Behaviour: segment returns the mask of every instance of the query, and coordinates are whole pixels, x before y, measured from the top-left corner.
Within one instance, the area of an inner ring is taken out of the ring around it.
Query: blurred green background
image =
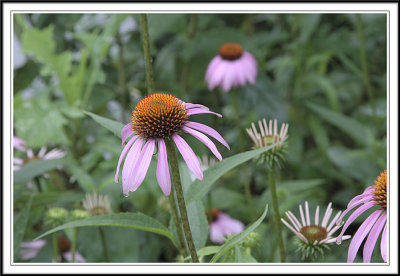
[[[202,104],[223,115],[222,119],[196,115],[196,121],[206,123],[218,130],[231,146],[231,151],[217,145],[224,158],[239,153],[238,136],[231,93],[208,90],[204,77],[207,66],[224,42],[238,42],[257,59],[258,73],[256,84],[238,88],[241,126],[245,129],[260,119],[278,119],[278,123],[289,122],[289,130],[287,162],[278,175],[278,191],[281,213],[291,209],[298,216],[298,205],[308,201],[313,213],[317,204],[324,210],[330,201],[335,211],[343,210],[351,198],[360,193],[386,168],[387,37],[386,14],[148,14],[148,22],[156,90],[170,93],[187,102]],[[122,141],[85,114],[83,110],[127,124],[130,119],[131,112],[146,90],[144,61],[139,14],[15,14],[14,19],[14,135],[26,140],[35,153],[43,146],[60,148],[68,153],[58,168],[49,166],[50,178],[38,176],[43,167],[32,173],[42,189],[28,188],[29,172],[14,182],[14,216],[21,214],[29,198],[33,195],[32,206],[22,236],[26,242],[49,230],[43,223],[44,213],[49,207],[62,206],[68,209],[79,208],[86,193],[99,192],[108,196],[114,213],[140,211],[169,225],[169,215],[159,204],[162,193],[155,179],[155,162],[151,164],[147,177],[139,190],[123,198],[121,184],[113,183]],[[210,190],[210,196],[203,199],[203,208],[216,207],[248,225],[251,221],[244,194],[244,182],[250,178],[251,190],[258,218],[270,200],[266,170],[251,161],[225,174]],[[168,240],[158,235],[131,229],[110,227],[104,229],[112,262],[173,262],[176,253]],[[262,238],[259,247],[253,249],[253,257],[259,262],[279,262],[271,211],[257,230]],[[99,233],[91,228],[82,228],[79,233],[78,251],[90,262],[103,261]],[[333,245],[321,262],[346,262],[348,243],[341,246]],[[294,235],[285,227],[284,237],[288,262],[301,262],[292,240]],[[47,236],[49,242],[31,262],[50,262],[52,258],[50,240]],[[199,156],[212,155],[201,143],[188,137],[188,142]],[[246,135],[245,149],[250,150],[253,144]],[[202,234],[200,245],[211,244]],[[372,261],[381,262],[379,253],[375,252]],[[23,153],[15,151],[15,156],[23,158]],[[355,223],[348,232],[358,229]]]

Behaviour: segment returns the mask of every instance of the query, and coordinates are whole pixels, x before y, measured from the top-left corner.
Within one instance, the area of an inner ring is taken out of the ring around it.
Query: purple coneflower
[[[370,186],[361,194],[354,197],[349,203],[346,209],[338,221],[339,224],[345,215],[355,207],[359,206],[348,218],[344,225],[342,230],[337,239],[337,243],[340,244],[344,233],[352,222],[366,211],[377,206],[380,208],[376,210],[365,219],[353,237],[349,247],[348,253],[347,262],[353,262],[360,247],[363,241],[367,236],[363,250],[363,262],[370,262],[373,250],[381,233],[382,233],[380,247],[381,255],[384,262],[387,262],[387,210],[387,170],[385,170],[376,178],[378,179],[374,181],[376,185]]]
[[[212,59],[208,66],[205,77],[209,90],[212,90],[219,85],[223,91],[228,92],[232,87],[243,86],[248,82],[254,85],[257,74],[257,63],[253,55],[248,52],[244,51],[241,45],[234,43],[225,43],[220,47],[218,55]]]
[[[24,165],[29,162],[33,160],[44,159],[44,160],[55,159],[63,158],[66,154],[65,152],[58,149],[53,149],[50,151],[46,153],[47,149],[46,147],[42,147],[37,155],[33,153],[32,149],[27,149],[26,151],[27,157],[23,159],[21,158],[14,158],[13,162],[14,166],[13,170],[18,170]]]
[[[286,212],[286,217],[290,220],[291,224],[287,223],[282,217],[281,221],[299,238],[299,249],[303,251],[303,259],[313,254],[323,253],[323,248],[326,248],[326,244],[332,243],[336,241],[336,237],[332,236],[342,225],[335,225],[342,211],[339,211],[333,219],[329,223],[329,220],[332,214],[332,203],[329,203],[321,222],[319,219],[319,205],[316,209],[313,224],[310,215],[308,203],[306,200],[305,205],[305,215],[300,204],[299,207],[301,223],[290,210]],[[352,236],[343,236],[343,239],[348,239]]]
[[[171,181],[169,169],[165,139],[172,139],[189,168],[195,175],[198,179],[203,180],[203,174],[199,160],[191,148],[177,132],[181,130],[193,136],[207,146],[220,161],[222,157],[215,145],[204,133],[214,138],[229,149],[229,146],[219,133],[213,129],[203,124],[187,120],[192,115],[207,113],[213,114],[222,117],[221,115],[213,112],[203,105],[198,104],[186,103],[171,95],[164,93],[155,93],[146,97],[139,102],[132,113],[131,122],[124,127],[121,133],[122,141],[123,146],[131,135],[132,137],[125,145],[119,159],[115,176],[115,182],[119,182],[119,169],[124,158],[126,156],[122,171],[122,176],[123,192],[125,195],[136,190],[142,183],[148,170],[156,145],[158,149],[158,159],[156,173],[157,180],[164,194],[169,196],[171,189]]]
[[[238,220],[232,218],[226,214],[220,211],[215,208],[211,208],[211,213],[206,213],[210,220],[211,221],[209,225],[210,240],[215,243],[219,243],[220,244],[224,243],[224,240],[228,235],[237,234],[243,231],[245,227],[243,223]]]
[[[22,139],[16,136],[13,136],[13,144],[14,148],[15,148],[21,151],[26,151],[25,145],[26,147],[26,141],[25,141]]]
[[[37,256],[38,253],[43,247],[46,243],[46,240],[35,240],[37,241],[21,242],[20,247],[20,253],[19,251],[22,260],[27,260],[32,259]]]

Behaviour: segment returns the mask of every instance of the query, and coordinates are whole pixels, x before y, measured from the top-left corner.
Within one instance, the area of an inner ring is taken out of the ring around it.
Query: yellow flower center
[[[373,197],[376,203],[376,205],[379,205],[383,207],[384,208],[386,208],[387,200],[387,171],[386,169],[376,178],[378,179],[374,181],[376,185],[373,186],[374,190],[373,192],[374,196],[375,197]]]
[[[300,229],[300,233],[304,235],[308,241],[319,241],[325,239],[327,236],[327,230],[323,227],[316,225],[308,225],[310,226],[305,226]]]
[[[180,100],[173,96],[165,93],[155,93],[146,97],[140,101],[132,112],[131,123],[132,129],[145,138],[163,138],[167,136],[170,136],[180,130],[188,117],[187,111]]]
[[[242,46],[236,43],[226,43],[222,45],[219,50],[219,54],[223,59],[230,60],[235,60],[241,57],[243,53],[243,49]]]

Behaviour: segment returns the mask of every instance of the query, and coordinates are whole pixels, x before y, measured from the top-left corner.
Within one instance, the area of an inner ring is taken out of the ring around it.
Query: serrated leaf
[[[213,166],[208,168],[204,173],[203,181],[195,180],[190,186],[187,192],[185,197],[188,204],[200,198],[207,193],[208,189],[223,175],[230,170],[243,163],[269,150],[275,146],[274,144],[269,146],[262,148],[249,151],[237,154],[228,158],[224,159]]]
[[[268,209],[268,205],[267,204],[263,213],[260,218],[248,227],[243,231],[227,241],[225,244],[223,244],[217,254],[214,255],[210,262],[210,263],[214,263],[224,254],[229,250],[239,243],[249,234],[257,228],[264,219],[267,213]]]
[[[65,163],[65,159],[63,158],[59,158],[61,159],[41,160],[33,160],[26,164],[27,165],[22,166],[20,170],[14,171],[14,183],[21,183],[26,182],[35,177],[41,175],[46,172],[54,169],[59,166],[64,164]]]
[[[141,213],[117,213],[119,214],[114,214],[99,216],[92,217],[85,219],[69,222],[62,225],[54,228],[35,238],[37,240],[55,232],[66,229],[78,227],[97,226],[107,226],[128,227],[162,235],[168,238],[172,241],[175,246],[177,246],[177,242],[175,238],[171,232],[161,223],[157,220]]]
[[[120,138],[121,138],[121,132],[124,126],[122,123],[103,117],[87,111],[84,111],[84,113],[88,115],[98,123],[102,126],[111,131],[117,136]]]

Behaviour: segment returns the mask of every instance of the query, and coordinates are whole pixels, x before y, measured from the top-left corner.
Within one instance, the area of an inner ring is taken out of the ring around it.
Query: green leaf
[[[19,170],[18,171],[14,171],[14,183],[21,183],[26,182],[35,177],[41,175],[46,172],[54,169],[58,166],[62,165],[66,162],[64,158],[59,158],[61,159],[41,160],[35,160],[31,161],[25,165]]]
[[[205,214],[205,210],[203,204],[201,200],[197,200],[192,203],[187,205],[187,210],[189,222],[192,233],[194,243],[196,248],[202,248],[206,243],[208,236],[209,227],[208,226],[208,222]]]
[[[72,175],[77,181],[80,187],[86,192],[95,192],[96,190],[96,186],[92,178],[86,171],[79,167],[75,165],[69,165],[69,171],[70,169]]]
[[[175,238],[171,232],[161,223],[155,219],[141,213],[120,213],[116,214],[91,217],[86,219],[69,222],[57,227],[52,229],[37,237],[35,240],[37,240],[50,234],[61,230],[78,227],[95,226],[109,226],[128,227],[162,235],[168,238],[172,241],[175,246],[177,246],[177,242]]]
[[[200,198],[207,193],[208,189],[223,175],[230,170],[243,163],[269,150],[275,146],[274,144],[269,146],[262,148],[249,151],[237,154],[228,158],[224,159],[220,162],[204,171],[204,176],[203,181],[195,180],[190,186],[187,192],[185,197],[188,204]]]
[[[264,219],[267,213],[268,209],[268,205],[266,205],[264,212],[258,220],[248,227],[242,232],[236,235],[232,238],[228,240],[225,244],[223,244],[217,254],[214,255],[210,262],[210,263],[214,263],[224,254],[236,245],[240,243],[245,237],[257,228]]]
[[[359,144],[365,146],[370,146],[373,142],[372,133],[371,135],[370,131],[357,121],[351,118],[336,112],[330,110],[310,102],[306,104],[310,109],[316,113],[323,119],[340,129],[351,137]]]
[[[121,138],[121,132],[124,126],[122,123],[103,117],[87,111],[84,111],[84,113],[88,115],[98,123],[102,126],[114,133],[117,137]]]
[[[25,230],[28,220],[31,207],[32,200],[32,196],[31,196],[28,201],[24,209],[15,217],[13,230],[14,230],[13,240],[14,256],[18,253],[21,241],[22,241]]]

